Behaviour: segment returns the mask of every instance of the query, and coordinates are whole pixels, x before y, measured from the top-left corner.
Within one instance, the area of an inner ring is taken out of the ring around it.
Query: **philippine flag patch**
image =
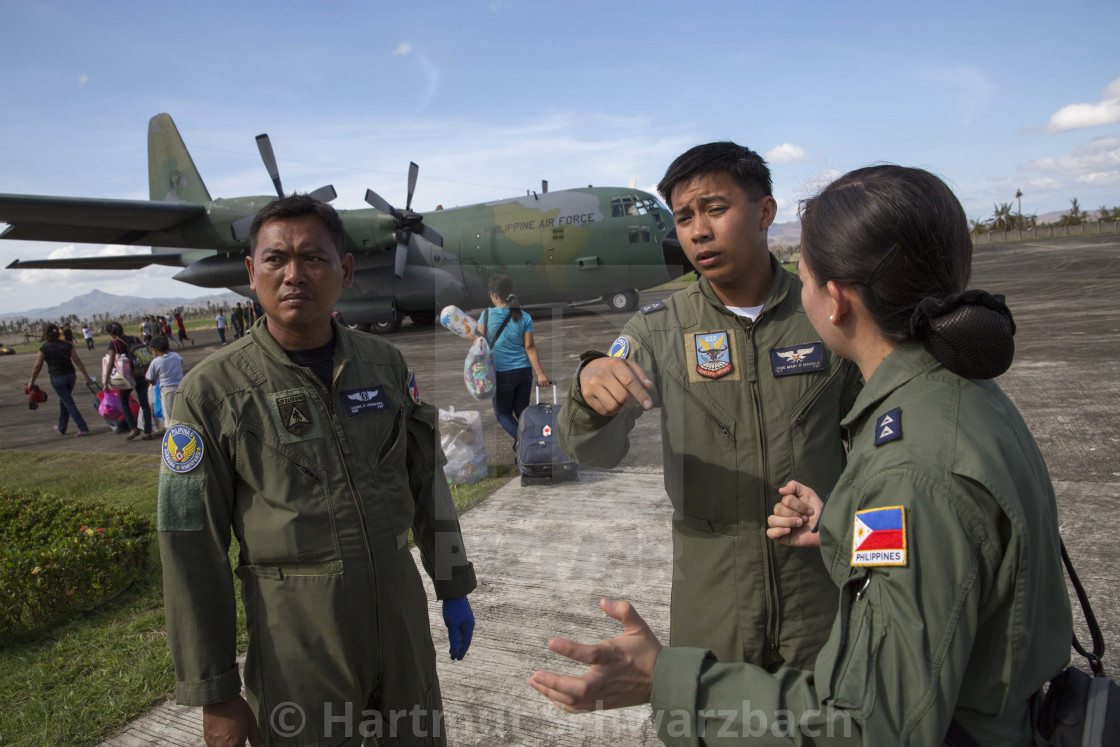
[[[905,508],[901,506],[858,511],[854,516],[852,566],[903,566],[907,565]]]

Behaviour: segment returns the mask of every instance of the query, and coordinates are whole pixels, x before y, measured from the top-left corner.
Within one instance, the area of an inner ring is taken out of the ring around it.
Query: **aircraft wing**
[[[91,270],[95,269],[116,270],[126,270],[139,269],[154,264],[176,267],[182,267],[181,253],[165,254],[114,255],[91,257],[21,261],[17,259],[7,266],[6,269],[76,269]]]
[[[205,215],[207,206],[201,204],[132,200],[62,197],[30,195],[0,194],[0,222],[11,224],[1,235],[1,239],[133,245],[167,245],[167,235],[160,233]],[[148,263],[167,264],[148,257]],[[84,269],[97,269],[101,265],[86,265]],[[31,262],[20,265],[31,267]]]

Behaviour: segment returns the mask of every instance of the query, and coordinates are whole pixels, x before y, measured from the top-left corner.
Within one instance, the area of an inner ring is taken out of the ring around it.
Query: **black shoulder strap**
[[[1087,595],[1073,567],[1063,542],[1060,541],[1062,559],[1068,575],[1078,597],[1092,640],[1092,652],[1087,652],[1079,642],[1074,633],[1072,644],[1075,650],[1087,660],[1094,674],[1100,674],[1102,670],[1101,660],[1104,654],[1104,640],[1098,623],[1093,612]]]
[[[487,334],[486,339],[492,351],[494,346],[507,325],[512,320],[512,310],[500,325],[492,341]],[[484,311],[484,319],[488,319],[488,309]],[[485,320],[484,321],[484,330],[487,326]]]

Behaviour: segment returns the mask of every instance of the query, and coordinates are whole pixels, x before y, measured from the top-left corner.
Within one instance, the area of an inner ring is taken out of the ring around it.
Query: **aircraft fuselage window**
[[[638,243],[639,239],[639,226],[628,226],[629,239],[629,243]]]
[[[553,228],[552,235],[552,240],[557,241],[563,240],[564,236],[564,230],[561,226],[560,228]]]

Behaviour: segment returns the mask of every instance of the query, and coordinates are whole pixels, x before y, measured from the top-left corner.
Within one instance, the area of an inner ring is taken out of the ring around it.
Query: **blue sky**
[[[1022,189],[1024,214],[1067,209],[1073,196],[1088,210],[1120,202],[1120,3],[826,2],[525,2],[517,0],[388,3],[377,2],[68,2],[0,0],[0,192],[147,199],[146,130],[151,115],[171,113],[213,197],[271,193],[253,138],[270,133],[287,191],[335,184],[340,208],[360,208],[366,187],[402,204],[409,159],[422,167],[413,207],[422,210],[516,196],[548,179],[552,188],[636,183],[651,189],[675,155],[700,142],[730,138],[768,155],[782,222],[794,219],[797,201],[838,173],[882,160],[928,168],[950,182],[972,218],[983,218]],[[185,296],[208,292],[170,280],[172,269],[129,272],[0,271],[0,313],[51,305],[92,289],[146,296]],[[125,251],[101,246],[0,242],[0,266],[26,259]]]

